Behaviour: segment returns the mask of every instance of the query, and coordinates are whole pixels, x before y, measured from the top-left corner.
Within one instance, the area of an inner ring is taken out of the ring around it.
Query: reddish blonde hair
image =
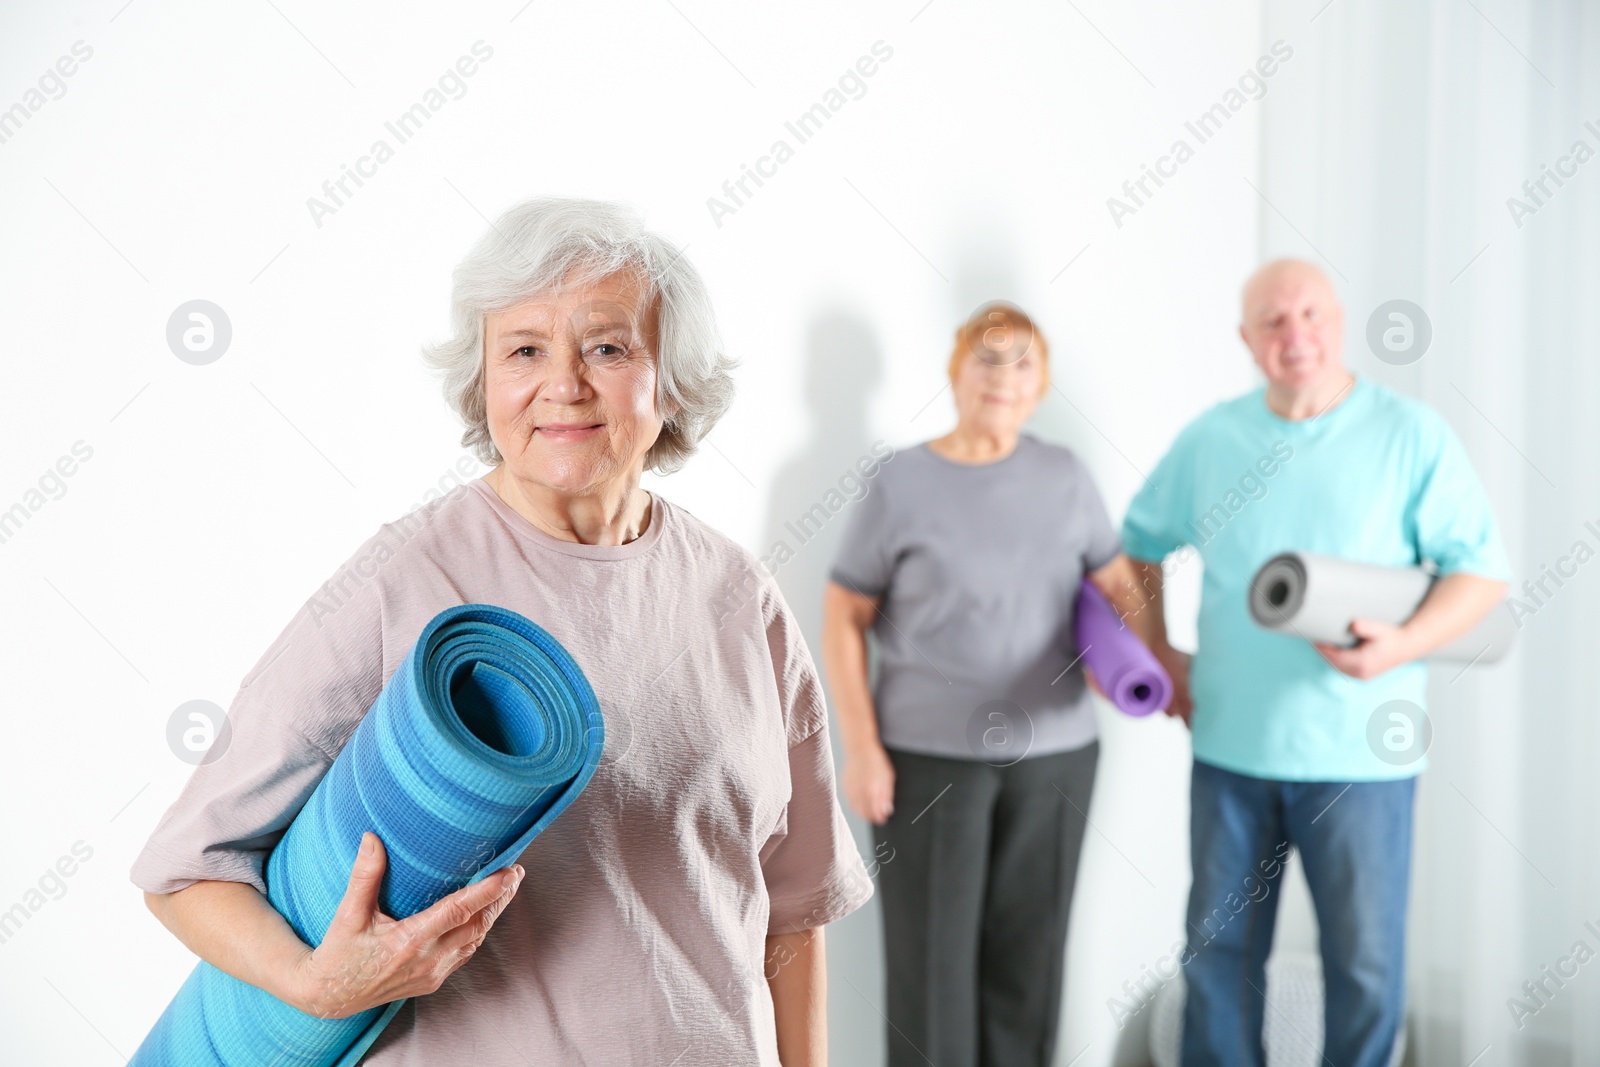
[[[1029,350],[1036,351],[1040,357],[1041,397],[1050,386],[1049,349],[1047,341],[1032,319],[1018,307],[1003,301],[992,301],[979,308],[956,330],[954,346],[946,370],[953,386],[962,362],[969,355],[990,351],[1004,355],[1015,346],[1018,350],[1012,359],[1018,359]],[[996,331],[1003,331],[1003,336],[995,337]]]

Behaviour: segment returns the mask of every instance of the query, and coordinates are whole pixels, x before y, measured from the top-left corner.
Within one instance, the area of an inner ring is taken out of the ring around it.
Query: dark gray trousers
[[[888,1067],[1046,1067],[1053,1056],[1061,1001],[1067,921],[1098,756],[1097,741],[1075,751],[1028,758],[1010,766],[889,751],[896,773],[894,814],[874,831],[886,953]]]

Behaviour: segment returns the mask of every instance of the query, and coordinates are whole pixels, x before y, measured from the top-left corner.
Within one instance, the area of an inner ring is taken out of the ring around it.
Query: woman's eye
[[[592,351],[597,355],[608,358],[612,358],[623,354],[624,350],[621,346],[610,343],[602,343],[593,347]]]
[[[531,355],[536,350],[531,346],[522,346],[514,351],[513,355]]]

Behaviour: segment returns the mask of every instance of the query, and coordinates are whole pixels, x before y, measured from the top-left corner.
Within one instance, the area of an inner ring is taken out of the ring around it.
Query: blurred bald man
[[[1343,313],[1331,283],[1310,263],[1280,259],[1261,268],[1243,288],[1240,334],[1265,378],[1265,385],[1213,407],[1184,428],[1128,509],[1122,535],[1147,599],[1133,622],[1173,675],[1177,695],[1168,711],[1191,726],[1194,754],[1191,794],[1192,886],[1188,909],[1183,1067],[1261,1067],[1266,960],[1272,943],[1279,880],[1291,846],[1301,858],[1318,919],[1326,993],[1324,1062],[1333,1067],[1387,1067],[1404,1014],[1404,949],[1415,777],[1426,766],[1422,743],[1399,755],[1368,739],[1396,727],[1379,709],[1392,700],[1425,707],[1425,656],[1471,628],[1505,596],[1509,566],[1487,498],[1457,437],[1439,413],[1345,368]],[[1290,549],[1389,565],[1435,564],[1441,577],[1409,621],[1399,627],[1361,619],[1352,624],[1355,648],[1318,646],[1255,626],[1247,611],[1248,582],[1265,560]],[[1161,607],[1162,560],[1186,546],[1198,552],[1205,564],[1197,651],[1191,659],[1168,645]]]

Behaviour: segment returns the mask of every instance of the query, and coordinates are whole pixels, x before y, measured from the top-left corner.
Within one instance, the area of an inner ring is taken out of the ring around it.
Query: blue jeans
[[[1326,995],[1324,1063],[1332,1067],[1387,1067],[1404,1011],[1404,945],[1415,779],[1358,783],[1274,781],[1239,775],[1196,760],[1191,784],[1191,838],[1193,881],[1187,915],[1187,949],[1183,958],[1187,989],[1181,1061],[1184,1067],[1264,1067],[1265,963],[1271,947],[1282,868],[1291,847],[1299,852],[1318,920]]]

